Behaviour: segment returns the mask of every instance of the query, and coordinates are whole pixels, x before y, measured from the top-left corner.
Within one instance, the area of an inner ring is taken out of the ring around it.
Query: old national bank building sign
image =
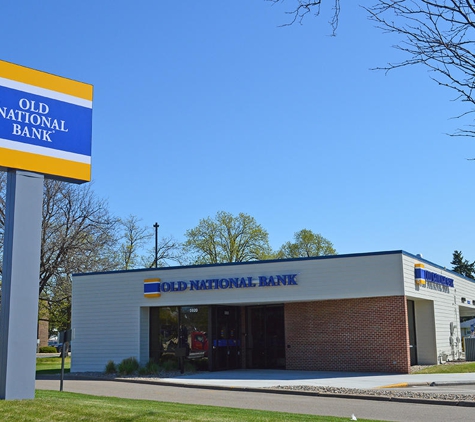
[[[160,297],[161,293],[182,292],[187,290],[192,291],[213,290],[240,289],[262,287],[293,286],[298,284],[296,278],[298,274],[284,274],[280,275],[262,276],[255,277],[251,276],[243,277],[233,277],[196,280],[182,281],[163,281],[159,278],[144,279],[144,297]]]

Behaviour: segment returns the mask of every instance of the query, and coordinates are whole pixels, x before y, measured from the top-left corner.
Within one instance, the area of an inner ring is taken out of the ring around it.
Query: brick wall
[[[286,360],[286,368],[292,370],[318,370],[364,372],[377,372],[408,373],[410,366],[408,328],[406,308],[406,300],[404,296],[383,297],[291,303],[285,304]]]
[[[48,332],[49,326],[49,321],[42,320],[38,320],[38,339],[40,340],[39,347],[47,346],[48,344],[48,338],[49,330]]]

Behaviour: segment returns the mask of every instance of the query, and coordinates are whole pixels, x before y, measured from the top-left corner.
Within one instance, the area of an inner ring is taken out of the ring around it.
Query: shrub
[[[117,372],[117,369],[115,363],[111,360],[109,360],[106,365],[105,369],[105,373],[108,374],[112,374]]]
[[[147,371],[146,367],[140,367],[138,370],[138,375],[142,376],[149,375],[148,371]]]
[[[39,348],[39,353],[57,353],[57,349],[53,346],[43,346]]]
[[[139,369],[139,364],[136,358],[134,357],[130,357],[125,359],[120,362],[117,368],[119,373],[123,375],[129,375],[133,373]]]
[[[188,373],[194,373],[198,370],[197,369],[195,365],[194,362],[191,362],[187,360],[184,364],[184,371]]]
[[[178,369],[178,364],[176,360],[168,360],[164,362],[161,365],[164,371],[174,371]]]
[[[145,367],[146,373],[149,374],[157,374],[159,371],[160,370],[160,366],[154,361],[153,360],[149,360],[146,364]]]
[[[209,368],[208,364],[208,360],[207,358],[204,358],[200,359],[194,359],[191,361],[195,367],[197,371],[207,371]]]

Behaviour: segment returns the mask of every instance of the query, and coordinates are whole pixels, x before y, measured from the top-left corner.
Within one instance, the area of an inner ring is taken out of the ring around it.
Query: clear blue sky
[[[323,10],[320,18],[308,17],[302,26],[282,27],[292,2],[277,5],[261,0],[181,2],[171,1],[111,1],[7,0],[0,7],[0,59],[93,84],[93,188],[98,196],[108,200],[112,214],[125,218],[131,213],[141,218],[144,225],[160,224],[160,236],[172,236],[183,241],[185,231],[196,226],[201,218],[215,215],[218,210],[252,215],[268,232],[274,249],[292,238],[294,233],[305,227],[330,239],[340,254],[402,249],[451,268],[452,251],[461,249],[466,259],[475,260],[475,240],[473,182],[475,170],[473,139],[446,136],[470,121],[451,119],[467,109],[453,100],[453,93],[436,85],[425,68],[405,68],[387,75],[370,69],[405,58],[391,46],[398,40],[377,30],[361,8],[351,2],[343,2],[337,37],[330,37],[329,10]]]

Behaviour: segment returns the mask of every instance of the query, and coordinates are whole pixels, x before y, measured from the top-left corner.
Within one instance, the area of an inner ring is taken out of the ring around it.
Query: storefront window
[[[198,365],[198,359],[200,368],[207,367],[208,345],[208,306],[185,306],[183,307],[163,307],[150,309],[150,358],[158,362],[173,359],[178,355],[182,354],[184,349],[186,358],[195,361]]]
[[[162,356],[166,354],[175,354],[175,350],[178,345],[178,340],[179,338],[178,333],[179,307],[165,307],[160,309],[159,313],[160,347],[162,352]]]
[[[186,338],[186,346],[189,350],[188,357],[192,359],[207,357],[208,353],[208,306],[194,306],[188,307],[181,307],[181,326],[184,334],[183,338]]]

